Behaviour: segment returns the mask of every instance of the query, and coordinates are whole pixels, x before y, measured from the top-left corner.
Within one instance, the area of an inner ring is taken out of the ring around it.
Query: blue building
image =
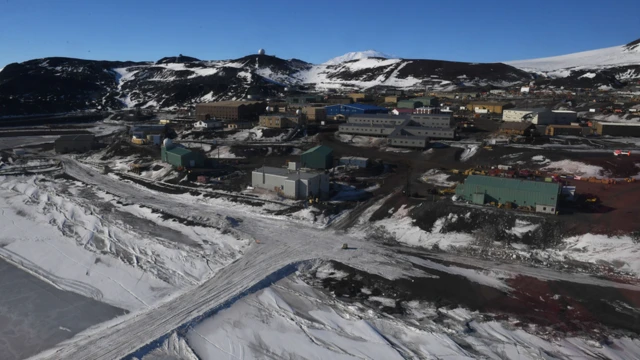
[[[341,115],[348,116],[352,114],[387,114],[389,111],[389,109],[372,105],[366,104],[356,103],[354,104],[338,104],[325,107],[327,116],[332,116]]]

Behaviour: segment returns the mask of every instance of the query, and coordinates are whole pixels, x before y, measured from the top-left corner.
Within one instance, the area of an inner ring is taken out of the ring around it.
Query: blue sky
[[[420,0],[391,1],[367,0],[237,0],[181,1],[111,0],[0,0],[0,67],[9,63],[50,56],[60,56],[112,60],[155,60],[180,53],[202,59],[222,59],[237,58],[265,48],[267,53],[283,58],[298,58],[309,62],[320,63],[347,52],[372,49],[406,58],[423,58],[478,62],[504,61],[551,56],[624,44],[640,37],[640,0],[554,0],[522,0],[500,1],[454,0],[442,1]]]

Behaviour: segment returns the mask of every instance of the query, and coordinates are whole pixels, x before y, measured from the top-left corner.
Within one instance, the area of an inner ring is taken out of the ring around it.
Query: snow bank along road
[[[117,359],[131,354],[141,347],[167,335],[172,331],[194,320],[208,315],[217,308],[223,307],[259,285],[288,274],[295,269],[292,265],[314,259],[330,259],[345,263],[353,267],[389,278],[407,275],[416,275],[408,258],[377,244],[323,230],[287,220],[249,213],[229,207],[218,207],[191,202],[169,195],[153,193],[131,184],[118,181],[68,159],[64,159],[65,172],[77,179],[135,203],[143,204],[180,217],[197,217],[217,212],[244,220],[237,229],[260,240],[260,244],[255,244],[242,257],[223,269],[203,284],[171,299],[155,307],[125,316],[98,329],[81,334],[55,348],[39,355],[35,358],[60,359]],[[516,274],[530,274],[535,277],[583,282],[601,285],[640,289],[633,285],[620,284],[543,269],[535,269],[510,265],[490,264],[494,270],[503,267],[505,272]],[[345,241],[356,250],[340,250],[340,245]],[[461,262],[470,263],[469,258]]]

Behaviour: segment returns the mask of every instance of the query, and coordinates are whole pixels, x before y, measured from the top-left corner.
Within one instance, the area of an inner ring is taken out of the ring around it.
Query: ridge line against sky
[[[317,64],[349,52],[372,49],[410,59],[430,59],[473,62],[499,62],[540,58],[623,45],[640,37],[637,16],[640,11],[640,0],[619,0],[605,4],[595,0],[484,1],[458,0],[443,2],[416,0],[393,3],[377,0],[326,1],[320,2],[284,0],[267,2],[258,0],[234,1],[214,1],[184,0],[180,2],[161,0],[154,1],[142,0],[136,1],[112,0],[108,4],[78,0],[55,2],[44,0],[5,0],[0,3],[0,50],[0,67],[36,58],[59,56],[101,60],[155,61],[163,57],[183,54],[205,60],[235,59],[254,53],[260,48],[265,48],[268,54],[287,59],[294,58]],[[602,13],[605,6],[607,14],[616,14],[614,22]]]

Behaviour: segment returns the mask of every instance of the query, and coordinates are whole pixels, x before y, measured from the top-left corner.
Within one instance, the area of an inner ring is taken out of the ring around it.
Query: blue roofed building
[[[341,115],[348,116],[354,114],[385,114],[389,113],[389,109],[369,104],[356,103],[354,104],[340,104],[332,105],[325,107],[327,116],[332,116]]]

